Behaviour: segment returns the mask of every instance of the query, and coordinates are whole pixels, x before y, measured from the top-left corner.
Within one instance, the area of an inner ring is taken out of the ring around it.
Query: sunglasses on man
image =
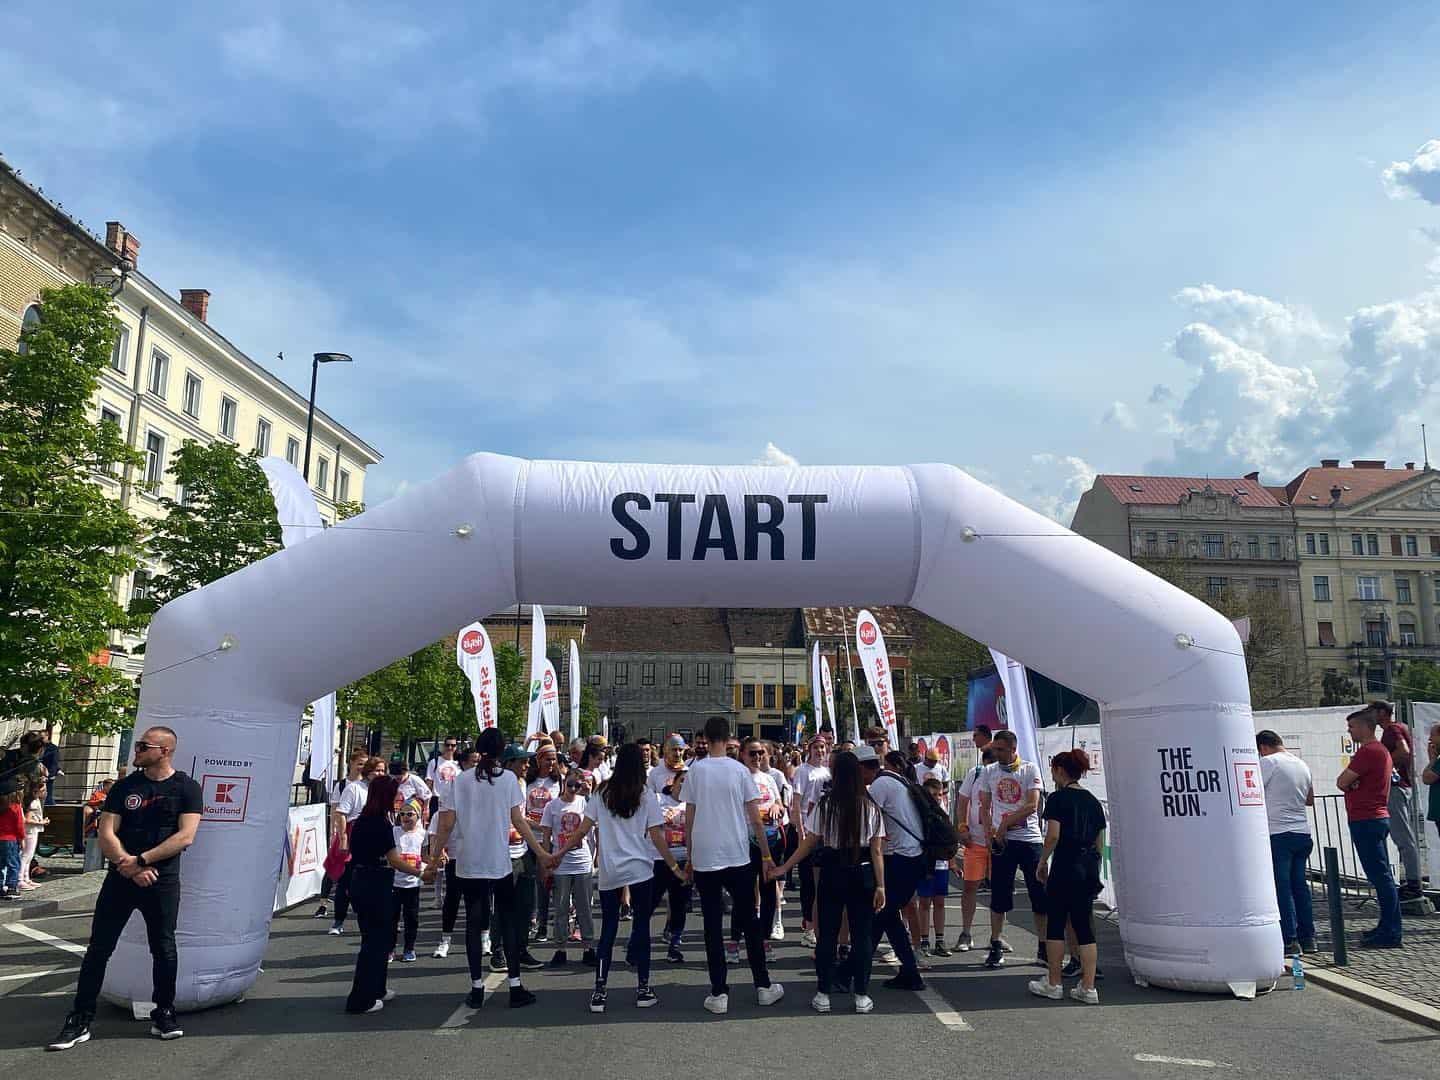
[[[158,744],[154,744],[141,740],[133,743],[133,750],[140,752],[145,752],[151,750],[166,750],[170,748]]]

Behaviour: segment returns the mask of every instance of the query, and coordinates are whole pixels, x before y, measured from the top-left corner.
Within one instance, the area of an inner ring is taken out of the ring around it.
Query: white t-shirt
[[[636,812],[629,818],[617,817],[610,812],[599,795],[586,801],[585,816],[593,820],[600,835],[598,845],[599,877],[598,887],[602,890],[611,890],[652,879],[658,853],[648,834],[648,829],[663,824],[663,816],[656,793],[644,790]]]
[[[345,818],[348,823],[353,823],[358,817],[363,809],[368,798],[368,783],[362,779],[348,782],[335,807]]]
[[[444,779],[444,773],[448,771],[450,775],[448,779],[452,780],[460,771],[458,762],[438,757],[429,762],[426,772],[426,779],[433,789],[438,782]]]
[[[970,831],[969,843],[978,846],[985,846],[984,833],[980,809],[980,793],[984,772],[986,766],[978,764],[967,771],[959,787],[959,794],[969,800],[967,808],[967,823]]]
[[[1022,806],[1029,792],[1042,790],[1040,773],[1035,763],[1023,762],[1013,772],[997,761],[985,767],[980,786],[990,794],[993,824],[997,829],[1003,815],[1014,812]],[[1042,843],[1042,834],[1039,828],[1038,808],[1020,823],[1006,830],[1003,839],[1023,842]]]
[[[420,803],[422,810],[422,816],[428,814],[429,803],[432,793],[427,783],[416,774],[410,773],[398,784],[396,808],[404,803],[413,799]]]
[[[512,873],[510,847],[511,809],[524,806],[524,792],[519,778],[507,769],[492,777],[493,783],[475,776],[475,769],[464,771],[454,784],[452,794],[455,817],[454,830],[459,832],[462,841],[456,872],[459,877],[475,879],[500,879]]]
[[[417,825],[415,829],[407,831],[399,826],[394,826],[394,834],[396,847],[401,856],[418,870],[421,869],[423,847],[426,835],[424,830]],[[416,888],[422,883],[418,875],[401,872],[397,870],[394,879],[394,888]]]
[[[647,776],[646,785],[648,789],[658,794],[673,781],[674,776],[677,775],[677,771],[672,769],[662,761],[651,768]]]
[[[932,766],[923,761],[915,766],[915,770],[918,782],[922,785],[931,777],[937,779],[944,787],[950,783],[950,774],[944,765],[938,762]]]
[[[437,759],[434,777],[431,781],[436,796],[442,809],[453,809],[453,786],[461,771],[458,762]],[[450,859],[457,859],[460,848],[460,839],[457,831],[452,830],[447,846],[447,853]],[[427,829],[428,834],[433,836],[437,833],[440,815],[436,813],[431,816]]]
[[[527,786],[525,812],[533,828],[541,824],[547,804],[561,794],[561,785],[559,780],[552,778],[539,778]]]
[[[659,799],[663,820],[665,839],[671,854],[677,861],[683,864],[688,857],[685,839],[686,803],[677,801],[668,794],[660,793]]]
[[[545,806],[539,827],[550,829],[551,851],[556,853],[581,825],[589,799],[577,795],[568,802],[561,798],[552,799]],[[566,854],[554,872],[565,875],[588,874],[592,872],[592,854],[590,844],[583,842]]]
[[[1311,829],[1306,801],[1313,787],[1310,769],[1304,761],[1285,750],[1271,755],[1262,756],[1259,761],[1264,788],[1266,809],[1270,834],[1295,833],[1310,835]]]
[[[904,781],[892,774],[882,771],[869,786],[870,797],[886,815],[885,834],[885,854],[911,857],[922,855],[923,825]]]
[[[344,789],[359,781],[346,778],[335,782],[330,791],[328,798],[329,805],[333,808],[337,806],[343,794]]]
[[[759,793],[761,816],[767,836],[772,838],[780,832],[783,827],[783,803],[779,787],[773,777],[767,772],[752,772],[751,776]],[[770,815],[772,806],[779,806],[782,811],[781,817],[776,821],[772,821]]]
[[[683,790],[688,802],[694,805],[694,828],[690,840],[693,867],[696,872],[708,872],[749,864],[751,830],[748,804],[760,801],[760,794],[752,774],[743,764],[729,757],[707,757],[691,765]]]
[[[793,790],[800,800],[801,821],[808,820],[808,815],[818,802],[831,778],[831,774],[828,766],[805,763],[798,767],[792,781]]]
[[[782,827],[790,824],[790,808],[793,797],[794,791],[791,781],[781,769],[771,767],[769,774],[774,781],[780,796],[782,811],[781,823]]]
[[[883,816],[877,806],[868,801],[864,807],[860,839],[862,862],[871,839],[877,835],[886,836]],[[807,832],[821,833],[821,843],[832,848],[838,846],[833,830],[827,833],[822,828],[824,824],[818,803],[807,814],[804,822]]]

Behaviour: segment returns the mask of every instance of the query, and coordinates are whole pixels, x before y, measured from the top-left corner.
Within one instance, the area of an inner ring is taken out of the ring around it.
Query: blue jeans
[[[1380,920],[1375,935],[1378,939],[1397,942],[1403,938],[1399,897],[1389,862],[1386,844],[1389,834],[1388,819],[1349,821],[1350,835],[1365,874],[1375,889],[1380,912]]]
[[[12,840],[0,840],[0,893],[12,893],[18,891],[20,879],[21,857],[21,842]]]
[[[1311,893],[1306,876],[1307,860],[1313,848],[1312,837],[1306,833],[1286,832],[1270,836],[1273,870],[1283,939],[1286,944],[1313,940],[1315,936]]]

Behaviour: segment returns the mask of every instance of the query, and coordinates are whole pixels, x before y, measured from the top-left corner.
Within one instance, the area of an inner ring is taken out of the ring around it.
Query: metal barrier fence
[[[311,804],[325,801],[323,790],[323,785],[315,784],[308,784],[301,782],[291,784],[290,803],[291,807]]]

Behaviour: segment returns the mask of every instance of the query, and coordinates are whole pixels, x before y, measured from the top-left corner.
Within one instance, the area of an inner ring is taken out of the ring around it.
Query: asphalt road
[[[350,1076],[355,1075],[552,1077],[570,1071],[597,1077],[673,1077],[683,1080],[903,1077],[907,1080],[977,1075],[1145,1077],[1206,1076],[1431,1078],[1440,1075],[1440,1035],[1311,986],[1300,993],[1284,989],[1249,1002],[1136,988],[1126,977],[1114,928],[1102,932],[1102,1006],[1044,1002],[1025,993],[1040,968],[1017,960],[996,973],[983,970],[979,951],[936,962],[926,996],[875,988],[876,1012],[854,1016],[848,997],[836,995],[832,1014],[817,1016],[807,1007],[815,985],[809,953],[798,942],[798,907],[790,896],[786,941],[778,944],[773,970],[788,992],[779,1007],[758,1007],[744,965],[733,971],[730,1014],[718,1018],[703,1011],[704,965],[693,918],[683,965],[656,964],[657,1008],[639,1011],[633,1004],[633,978],[621,969],[612,976],[609,1012],[600,1017],[588,1013],[589,969],[526,975],[541,1001],[528,1009],[509,1011],[503,992],[477,1013],[461,1008],[467,981],[462,947],[445,960],[430,959],[439,918],[426,903],[417,964],[392,966],[391,986],[400,994],[381,1014],[355,1018],[342,1012],[359,934],[327,937],[328,920],[311,920],[309,904],[276,919],[262,977],[243,1003],[182,1017],[186,1038],[163,1045],[121,1010],[102,1005],[91,1042],[59,1055],[42,1052],[64,1018],[89,923],[86,910],[0,927],[0,1076],[153,1078],[157,1067],[170,1076]],[[1008,934],[1020,958],[1034,954],[1034,937],[1019,927]],[[552,949],[536,945],[536,954],[547,960]]]

